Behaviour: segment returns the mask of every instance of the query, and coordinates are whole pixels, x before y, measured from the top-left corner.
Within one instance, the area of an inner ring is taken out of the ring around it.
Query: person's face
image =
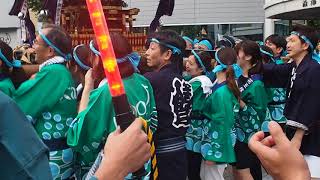
[[[306,44],[308,43],[302,43],[299,37],[299,36],[292,34],[287,39],[287,50],[288,54],[287,56],[291,58],[296,59],[296,57],[300,56],[301,54],[302,53],[308,49],[309,45]]]
[[[169,58],[170,60],[171,54],[172,52],[169,50],[163,53],[161,53],[160,45],[158,43],[152,42],[151,42],[149,46],[149,48],[146,52],[147,65],[152,68],[156,70],[158,70],[165,65],[169,63]]]
[[[195,44],[194,45],[194,49],[198,50],[199,48],[199,44],[197,43]]]
[[[39,64],[40,64],[53,57],[54,55],[54,50],[46,44],[44,40],[42,39],[40,35],[38,35],[34,41],[33,48],[34,48],[35,56],[35,62]],[[43,29],[42,32],[45,36],[48,32],[48,29]]]
[[[193,45],[187,40],[185,40],[186,44],[186,49],[193,49]]]
[[[196,62],[195,56],[193,55],[189,56],[189,57],[186,63],[186,70],[190,76],[191,75],[192,77],[196,77],[201,75],[203,71],[202,68],[200,68]]]
[[[242,68],[247,65],[250,64],[250,61],[252,57],[245,54],[243,50],[241,48],[238,52],[237,57],[237,64]]]
[[[266,46],[270,48],[273,52],[273,53],[275,56],[279,56],[282,50],[282,48],[281,47],[277,47],[275,44],[268,40],[267,40],[265,44]]]
[[[204,50],[205,51],[209,50],[208,47],[202,44],[201,44],[199,45],[198,46],[199,51],[200,50]]]

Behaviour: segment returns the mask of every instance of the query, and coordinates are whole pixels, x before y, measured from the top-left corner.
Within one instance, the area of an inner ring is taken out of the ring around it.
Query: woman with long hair
[[[236,127],[237,141],[235,145],[235,149],[237,162],[234,164],[236,168],[235,173],[236,179],[250,180],[251,179],[261,179],[261,169],[259,160],[256,156],[248,147],[248,141],[253,134],[261,130],[268,131],[268,122],[266,118],[267,105],[268,101],[267,95],[262,78],[263,65],[259,47],[257,43],[249,40],[245,40],[236,45],[236,50],[238,57],[238,63],[241,67],[243,71],[242,75],[238,79],[238,84],[241,93],[240,108],[239,114],[236,116],[235,127]]]
[[[235,119],[236,114],[239,112],[239,106],[240,92],[235,80],[241,73],[241,68],[236,64],[237,60],[237,56],[235,52],[232,48],[226,47],[228,48],[223,48],[217,51],[215,57],[216,61],[214,70],[212,71],[216,73],[217,80],[212,89],[212,93],[205,101],[204,115],[208,120],[204,125],[204,136],[201,145],[201,152],[203,159],[201,166],[201,179],[206,180],[214,179],[217,180],[223,180],[223,173],[227,163],[232,163],[236,161],[234,149],[235,140],[236,138],[233,132]]]
[[[67,62],[67,66],[72,75],[73,79],[74,79],[77,91],[77,97],[78,101],[80,101],[83,90],[83,89],[85,82],[85,76],[88,70],[90,70],[92,67],[93,62],[95,59],[92,52],[90,50],[88,46],[84,44],[80,44],[73,48],[73,52],[72,54],[73,58],[72,60]]]
[[[104,71],[101,60],[93,62],[93,69],[88,71],[86,75],[84,88],[79,108],[79,113],[72,123],[71,128],[68,133],[68,145],[72,147],[78,154],[76,161],[80,166],[78,170],[79,176],[85,176],[101,149],[103,143],[108,135],[116,129],[117,125],[115,119],[115,113],[109,88],[107,84],[108,82],[104,75]],[[132,112],[135,116],[144,118],[153,132],[155,132],[157,125],[157,115],[152,88],[148,80],[139,74],[135,73],[135,69],[131,60],[138,58],[136,54],[132,52],[132,48],[125,37],[116,33],[111,33],[110,35],[121,76],[123,80],[125,90]],[[99,53],[94,43],[90,47],[99,58]],[[150,176],[150,163],[147,171]],[[99,82],[95,90],[95,82]]]

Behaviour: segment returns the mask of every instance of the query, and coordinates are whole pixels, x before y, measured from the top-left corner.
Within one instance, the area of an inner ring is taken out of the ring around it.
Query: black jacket
[[[145,76],[150,82],[153,88],[156,105],[158,116],[158,128],[155,134],[155,139],[161,140],[162,139],[172,138],[182,136],[184,136],[189,125],[190,120],[190,116],[192,108],[192,89],[190,84],[186,81],[183,78],[174,64],[168,64],[163,67],[159,72],[150,72],[145,74]]]
[[[298,66],[294,63],[278,65],[272,64],[268,64],[264,66],[264,79],[266,86],[277,87],[287,87],[287,99],[284,112],[285,117],[288,119],[287,124],[289,128],[287,128],[287,134],[289,138],[293,137],[296,128],[304,129],[307,132],[302,141],[301,152],[305,155],[312,155],[320,157],[320,87],[320,66],[308,53]]]

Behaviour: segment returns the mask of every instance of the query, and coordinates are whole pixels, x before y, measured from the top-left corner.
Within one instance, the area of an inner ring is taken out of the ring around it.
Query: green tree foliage
[[[35,12],[39,12],[40,11],[42,6],[43,0],[28,0],[28,7],[30,8]]]

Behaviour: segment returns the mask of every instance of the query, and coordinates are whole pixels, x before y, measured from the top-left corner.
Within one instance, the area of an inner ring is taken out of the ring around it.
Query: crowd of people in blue
[[[232,166],[234,178],[238,180],[262,179],[262,168],[276,179],[320,179],[320,110],[320,84],[316,78],[320,77],[319,33],[313,28],[302,25],[294,26],[292,32],[286,37],[275,34],[269,36],[262,42],[257,42],[247,39],[239,39],[226,35],[215,42],[208,37],[195,40],[171,30],[160,30],[148,35],[145,54],[140,54],[132,51],[132,47],[124,36],[118,33],[111,33],[110,35],[122,80],[132,112],[137,118],[127,130],[121,132],[117,124],[111,95],[96,42],[94,38],[89,44],[82,44],[72,47],[72,41],[68,33],[57,25],[45,24],[39,32],[30,49],[35,55],[32,73],[25,71],[25,65],[15,58],[12,48],[4,42],[0,42],[0,147],[1,175],[5,179],[151,179],[170,180],[223,180],[227,165]],[[150,145],[147,141],[147,136],[142,129],[142,122],[141,118],[145,120],[153,135],[157,162],[155,167],[151,161]],[[145,168],[145,173],[141,178],[131,174],[141,167]]]

